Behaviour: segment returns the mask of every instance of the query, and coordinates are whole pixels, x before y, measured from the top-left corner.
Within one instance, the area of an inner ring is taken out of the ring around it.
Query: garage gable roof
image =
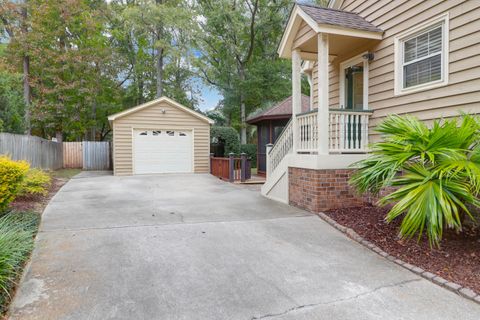
[[[171,99],[164,96],[159,98],[140,105],[123,111],[109,116],[107,117],[110,122],[122,117],[129,115],[136,112],[150,107],[158,104],[159,103],[164,102],[169,105],[191,114],[193,116],[210,124],[212,124],[215,122],[213,120],[207,117],[202,114],[182,105]]]

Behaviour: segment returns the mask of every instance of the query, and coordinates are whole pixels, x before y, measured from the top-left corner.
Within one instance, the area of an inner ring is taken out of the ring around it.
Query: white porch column
[[[301,111],[301,63],[300,50],[292,50],[292,114],[293,148],[293,152],[296,153],[299,139],[299,133],[297,120],[297,116]]]
[[[318,118],[318,154],[329,154],[329,49],[328,34],[322,33],[317,34],[318,40]]]

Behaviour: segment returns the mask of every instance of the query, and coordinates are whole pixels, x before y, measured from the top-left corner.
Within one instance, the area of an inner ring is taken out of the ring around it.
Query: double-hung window
[[[448,16],[444,15],[413,29],[401,35],[395,39],[395,94],[402,94],[431,88],[447,84],[448,80]]]

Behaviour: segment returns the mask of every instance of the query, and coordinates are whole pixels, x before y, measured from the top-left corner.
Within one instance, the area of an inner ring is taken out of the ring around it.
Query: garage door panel
[[[193,144],[191,131],[177,130],[134,130],[134,170],[135,174],[162,173],[192,172],[193,166],[193,158],[192,154]]]

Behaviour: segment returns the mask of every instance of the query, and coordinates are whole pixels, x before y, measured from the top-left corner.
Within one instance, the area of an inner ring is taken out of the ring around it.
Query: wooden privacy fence
[[[89,141],[84,141],[82,142],[64,142],[64,151],[63,156],[65,168],[81,168],[84,170],[109,170],[111,167],[111,155],[110,144],[109,142]]]
[[[109,142],[91,141],[83,141],[83,170],[109,170],[111,167],[111,161],[110,144]]]
[[[63,158],[64,168],[83,168],[83,153],[82,142],[64,142],[63,145]]]
[[[37,137],[24,135],[5,133],[0,133],[0,154],[7,154],[14,160],[25,160],[30,163],[31,167],[47,170],[55,170],[63,167],[63,148],[62,144]]]
[[[216,157],[210,156],[210,170],[211,174],[223,180],[231,182],[239,181],[244,182],[251,178],[251,161],[247,157],[245,153],[242,153],[240,157],[235,157],[233,153],[231,153],[228,158]]]
[[[34,136],[5,133],[0,133],[0,155],[4,154],[8,155],[14,160],[24,160],[30,163],[30,167],[48,170],[54,170],[62,168],[79,168],[85,170],[107,170],[111,169],[111,150],[109,142],[88,141],[80,142],[69,142],[59,143]]]

